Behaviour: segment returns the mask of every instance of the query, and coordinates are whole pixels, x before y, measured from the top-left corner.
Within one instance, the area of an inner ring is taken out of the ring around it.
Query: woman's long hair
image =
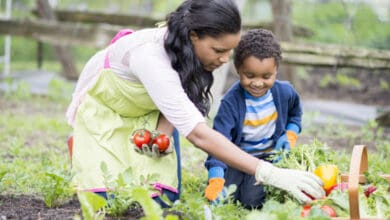
[[[241,29],[241,18],[237,7],[232,0],[186,0],[173,12],[167,16],[167,24],[168,30],[164,44],[165,49],[171,61],[171,65],[178,73],[183,87],[190,100],[192,101],[203,115],[207,115],[210,109],[210,104],[211,94],[210,90],[213,82],[213,76],[210,72],[205,70],[196,55],[190,39],[190,31],[195,32],[199,38],[207,36],[217,38],[224,34],[233,34],[238,33]]]

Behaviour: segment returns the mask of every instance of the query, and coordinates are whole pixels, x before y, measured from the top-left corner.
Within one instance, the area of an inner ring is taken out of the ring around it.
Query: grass
[[[67,150],[66,141],[71,129],[67,124],[64,115],[67,106],[70,100],[73,85],[63,80],[55,80],[50,83],[47,96],[39,96],[29,93],[28,85],[21,83],[15,92],[0,92],[0,105],[1,109],[0,120],[0,192],[4,195],[29,194],[34,195],[42,199],[48,207],[55,207],[72,198],[75,193],[69,185],[70,173],[70,162]],[[184,213],[184,219],[204,219],[204,210],[207,206],[215,219],[249,219],[259,217],[270,218],[276,215],[275,219],[282,219],[289,214],[287,210],[297,212],[299,217],[299,206],[292,202],[285,210],[282,204],[272,201],[268,205],[271,211],[264,210],[250,211],[233,202],[228,200],[226,204],[210,205],[203,196],[208,174],[202,165],[207,155],[202,151],[196,148],[185,139],[181,137],[183,174],[182,196],[180,202],[174,205],[173,209]],[[325,141],[332,139],[345,139],[350,144],[371,142],[377,147],[378,151],[369,153],[370,171],[390,173],[390,163],[384,163],[390,155],[390,140],[376,123],[372,122],[363,127],[353,131],[336,123],[330,126],[320,127],[310,123],[310,118],[304,117],[305,123],[309,126],[302,135],[316,139],[320,142],[314,141],[305,146],[312,147],[317,145],[331,147]],[[330,154],[334,163],[338,164],[342,174],[347,172],[350,155],[347,151],[340,149]],[[279,214],[275,209],[281,209]]]

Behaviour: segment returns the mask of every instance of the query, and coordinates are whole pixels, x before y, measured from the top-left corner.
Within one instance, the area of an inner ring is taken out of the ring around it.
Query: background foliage
[[[298,40],[327,43],[383,49],[390,49],[390,35],[389,20],[382,20],[375,12],[372,7],[366,4],[362,1],[340,1],[332,0],[324,1],[303,0],[292,2],[292,18],[295,25],[306,27],[315,33],[311,38],[295,38]],[[101,11],[115,13],[147,14],[154,17],[164,19],[166,14],[170,11],[174,10],[181,1],[177,0],[157,1],[159,0],[114,0],[109,2],[101,0],[86,0],[82,1],[74,0],[58,0],[51,2],[56,2],[56,8],[60,9],[83,10]],[[37,49],[37,45],[36,41],[20,37],[12,37],[12,48],[11,61],[27,61],[36,62]],[[272,12],[268,1],[264,0],[248,0],[242,14],[244,22],[268,21],[272,21]],[[20,19],[35,19],[31,12],[35,7],[35,1],[25,0],[13,0],[13,6],[12,17]],[[98,49],[79,46],[71,48],[76,62],[84,63]],[[49,45],[44,44],[44,61],[55,61],[56,57]],[[0,39],[0,50],[2,50],[4,41]],[[21,67],[12,65],[12,69]]]

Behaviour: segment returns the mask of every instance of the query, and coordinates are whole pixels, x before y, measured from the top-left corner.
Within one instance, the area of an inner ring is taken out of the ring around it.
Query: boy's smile
[[[248,56],[243,62],[241,66],[237,70],[240,77],[240,82],[243,88],[253,96],[256,97],[260,97],[264,95],[273,85],[276,79],[277,71],[277,67],[274,58],[268,58],[260,59],[254,56]]]

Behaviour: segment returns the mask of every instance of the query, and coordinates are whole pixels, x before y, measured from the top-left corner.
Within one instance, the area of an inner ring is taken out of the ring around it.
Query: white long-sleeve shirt
[[[182,135],[187,136],[194,128],[199,123],[205,121],[204,117],[188,97],[183,88],[178,74],[172,67],[168,56],[164,48],[164,36],[166,32],[166,28],[155,28],[151,29],[144,29],[122,37],[113,44],[95,54],[86,64],[81,73],[72,97],[72,101],[68,108],[66,115],[70,125],[73,125],[78,106],[80,105],[86,93],[93,85],[96,81],[100,72],[104,67],[104,61],[107,50],[109,54],[109,62],[112,70],[122,79],[143,84],[154,103],[167,119]]]

